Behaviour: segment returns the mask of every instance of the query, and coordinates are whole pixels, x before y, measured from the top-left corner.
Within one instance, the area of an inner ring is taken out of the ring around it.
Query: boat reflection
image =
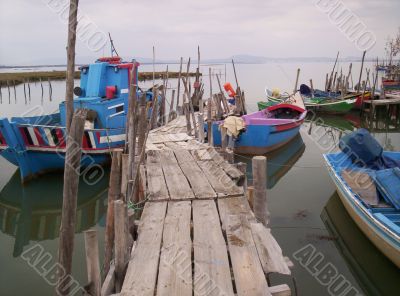
[[[295,137],[288,143],[279,149],[263,155],[267,157],[267,188],[272,189],[279,181],[295,164],[303,154],[305,150],[305,145],[302,138],[300,134]],[[252,171],[252,159],[249,157],[238,155],[235,158],[235,162],[243,162],[247,164],[247,176],[251,175]]]
[[[336,191],[331,197],[325,206],[321,214],[321,218],[331,236],[335,237],[335,245],[345,260],[354,277],[357,279],[359,285],[364,291],[366,295],[394,295],[398,294],[398,283],[400,279],[400,270],[378,250],[360,230],[346,211]]]
[[[24,246],[28,245],[30,241],[36,241],[51,240],[58,237],[60,228],[62,207],[63,174],[56,174],[48,175],[30,182],[22,187],[19,173],[17,170],[9,181],[0,192],[0,231],[15,238],[13,256],[18,257],[23,251]],[[108,172],[102,178],[97,184],[89,185],[82,181],[80,181],[77,205],[76,232],[79,233],[91,227],[99,222],[106,210],[106,204],[108,180]]]

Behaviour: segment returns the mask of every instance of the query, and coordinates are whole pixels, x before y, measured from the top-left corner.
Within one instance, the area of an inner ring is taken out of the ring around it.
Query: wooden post
[[[77,109],[73,117],[66,143],[65,165],[64,172],[63,202],[60,233],[58,256],[59,270],[58,274],[64,278],[71,274],[72,266],[72,259],[74,244],[74,239],[76,215],[77,200],[79,180],[79,171],[82,151],[81,148],[87,111],[83,109]],[[70,287],[69,286],[70,279],[58,282],[56,290],[60,295],[68,295]]]
[[[183,106],[183,108],[186,119],[187,134],[190,136],[192,134],[191,131],[192,130],[191,127],[190,118],[189,103],[185,102],[186,101],[185,97],[185,93],[183,96],[184,96],[183,101],[184,101]]]
[[[137,65],[134,60],[131,73],[131,77],[129,95],[128,102],[129,100],[128,111],[128,152],[129,156],[128,163],[129,163],[127,180],[131,180],[134,173],[134,163],[136,146],[137,126]],[[131,196],[131,192],[135,189],[130,185],[128,185],[128,189],[127,196]]]
[[[314,97],[314,91],[313,82],[311,78],[310,80],[311,94],[312,97]]]
[[[116,293],[120,292],[122,287],[126,265],[129,259],[128,244],[128,232],[126,220],[127,220],[127,209],[125,204],[122,200],[114,201],[115,232],[115,281]]]
[[[90,295],[95,296],[100,296],[101,286],[100,266],[99,259],[99,252],[97,236],[97,230],[92,229],[84,232],[85,246],[86,262],[89,286],[88,291]]]
[[[180,91],[180,86],[182,71],[183,61],[183,57],[181,57],[180,60],[180,68],[178,78],[177,95],[176,110],[179,115],[183,115],[182,114],[181,110],[182,111],[179,107]]]
[[[347,92],[349,88],[349,81],[352,71],[352,63],[350,63],[349,67],[348,76],[347,74],[345,84],[346,92]]]
[[[223,155],[224,159],[226,157],[225,154],[226,154],[227,142],[227,129],[225,127],[221,126],[220,128],[221,140],[221,151]]]
[[[267,161],[266,157],[262,156],[256,156],[252,158],[253,185],[254,189],[254,212],[256,219],[262,223],[267,227],[269,220],[269,214],[267,202],[267,185],[266,187],[267,179]]]
[[[175,93],[175,89],[172,90],[172,95],[170,104],[170,108],[168,116],[168,118],[167,122],[171,121],[173,118],[173,109],[174,105]]]
[[[328,83],[328,72],[326,75],[325,87],[325,91],[327,91]]]
[[[361,92],[360,91],[361,84],[360,86],[362,75],[363,70],[365,55],[366,55],[366,51],[364,51],[363,54],[362,59],[361,68],[359,76],[358,84],[357,85],[357,93]]]
[[[373,100],[375,95],[376,86],[378,78],[378,70],[376,67],[375,77],[373,79],[373,83],[371,95],[371,100]],[[378,66],[378,57],[377,59],[377,68]]]
[[[78,8],[79,0],[70,0],[69,13],[68,37],[67,46],[67,61],[66,84],[66,92],[65,96],[66,114],[66,129],[68,135],[74,112],[73,99],[74,78],[75,68],[75,54],[76,36],[76,32],[78,20],[77,21]]]
[[[228,114],[230,110],[229,111],[229,106],[227,100],[225,96],[221,85],[219,76],[217,74],[216,77],[217,75],[217,80],[220,91],[221,97],[222,95],[222,100],[225,112],[223,113]]]
[[[153,129],[157,127],[158,115],[158,88],[157,90],[154,86],[153,88],[153,92],[152,109],[152,114],[155,114],[155,119],[152,123],[151,129]]]
[[[328,85],[326,90],[329,91],[331,90],[332,84],[332,78],[334,82],[336,80],[334,79],[333,78],[333,74],[338,60],[339,52],[338,50],[337,56],[335,60],[335,62],[332,70],[330,75]]]
[[[203,113],[198,113],[197,115],[198,119],[199,131],[199,141],[202,143],[204,143],[205,134],[204,133],[204,117]]]
[[[296,80],[293,93],[296,93],[298,88],[298,84],[300,72],[300,68],[298,68],[297,71]]]
[[[211,72],[211,68],[209,68],[209,72],[210,88],[210,93],[207,106],[207,131],[208,143],[211,147],[213,145],[212,136],[212,120],[211,116],[212,102],[212,83]]]
[[[140,99],[139,111],[139,115],[138,130],[139,128],[138,135],[138,151],[141,151],[145,143],[144,142],[147,125],[147,117],[146,98],[146,93],[142,94],[142,95]]]
[[[248,186],[247,181],[247,164],[242,162],[240,162],[236,165],[240,172],[242,172],[244,176],[243,178],[243,182],[240,182],[242,183],[237,185],[242,186],[243,186],[244,192],[247,193]]]
[[[121,191],[121,173],[122,155],[123,149],[115,149],[113,152],[109,184],[108,197],[107,215],[105,231],[105,240],[104,247],[105,245],[104,260],[104,274],[107,274],[109,270],[112,257],[114,241],[114,201],[120,199]]]

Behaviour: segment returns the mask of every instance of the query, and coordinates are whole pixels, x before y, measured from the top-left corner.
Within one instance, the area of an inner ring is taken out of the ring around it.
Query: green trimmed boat
[[[319,112],[339,114],[344,114],[351,110],[356,104],[357,98],[353,98],[338,100],[328,100],[325,98],[319,98],[313,97],[315,98],[304,98],[305,107],[309,110],[313,110]],[[283,99],[268,96],[268,101],[259,101],[257,104],[260,111],[270,106],[281,102]]]

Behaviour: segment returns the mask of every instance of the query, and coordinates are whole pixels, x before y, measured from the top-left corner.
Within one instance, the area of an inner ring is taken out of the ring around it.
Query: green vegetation
[[[55,80],[64,80],[66,77],[66,71],[40,71],[36,72],[27,72],[5,73],[0,73],[0,82],[3,86],[7,84],[11,85],[15,85],[20,84],[24,82],[40,81]],[[153,79],[153,72],[139,72],[139,76],[138,78],[140,81],[151,80]],[[166,76],[166,72],[155,72],[155,79],[161,79]],[[179,72],[169,72],[168,75],[169,78],[179,78]],[[75,79],[80,79],[80,72],[76,71],[74,75]],[[189,73],[189,76],[195,76],[197,73]]]

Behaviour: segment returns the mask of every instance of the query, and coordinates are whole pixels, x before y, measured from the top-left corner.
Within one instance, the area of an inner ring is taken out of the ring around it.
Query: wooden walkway
[[[146,161],[142,173],[146,180],[146,193],[147,199],[138,228],[138,237],[132,249],[125,278],[120,295],[264,295],[291,295],[288,285],[269,287],[266,275],[275,272],[289,275],[288,260],[283,256],[279,246],[267,228],[257,222],[245,196],[243,187],[244,175],[234,166],[228,163],[212,148],[196,141],[186,135],[186,122],[182,116],[172,122],[150,133],[147,143]]]

